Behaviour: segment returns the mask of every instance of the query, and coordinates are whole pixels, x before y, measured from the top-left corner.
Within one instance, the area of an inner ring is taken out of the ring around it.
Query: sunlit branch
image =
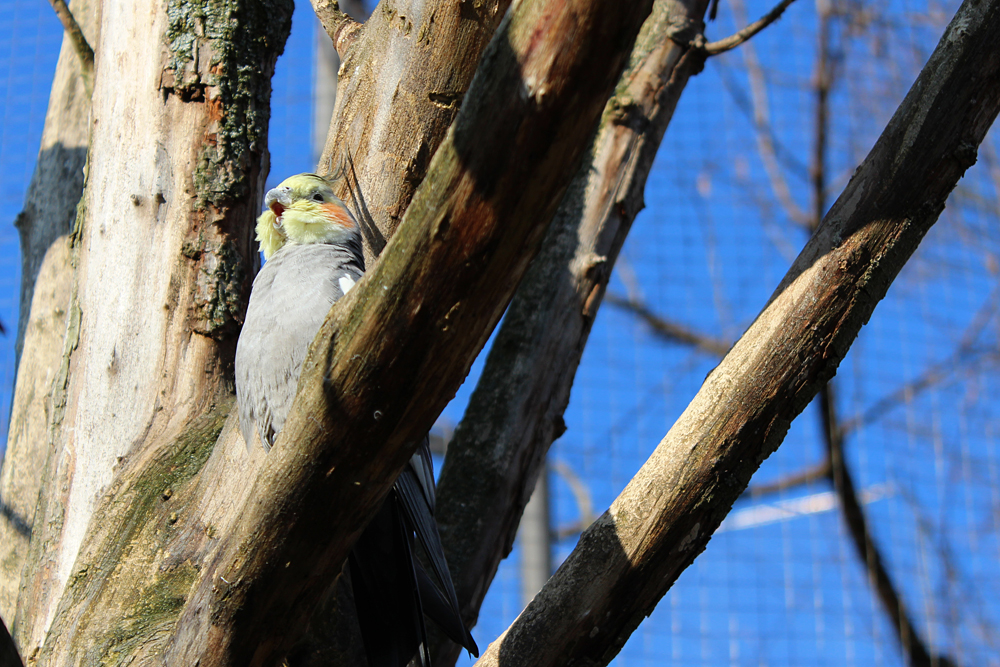
[[[710,56],[723,53],[739,46],[747,41],[777,20],[794,0],[784,0],[772,9],[768,14],[734,34],[721,40],[710,42],[704,46],[706,53]]]
[[[339,56],[343,59],[347,51],[353,43],[363,25],[341,10],[337,0],[311,0],[314,10],[324,29],[333,42]]]
[[[82,76],[88,93],[92,95],[94,64],[94,51],[87,41],[78,23],[64,0],[50,0],[50,3],[62,24],[67,36],[70,40],[80,63]]]

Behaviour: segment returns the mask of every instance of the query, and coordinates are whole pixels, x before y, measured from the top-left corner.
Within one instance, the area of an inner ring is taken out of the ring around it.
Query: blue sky
[[[879,401],[933,371],[940,377],[925,391],[911,392],[849,433],[846,453],[880,547],[925,636],[964,664],[1000,665],[1000,530],[1000,454],[997,449],[996,308],[1000,247],[996,142],[992,135],[948,208],[861,334],[837,375],[838,409],[844,419],[863,419]],[[688,86],[651,173],[645,200],[608,291],[638,295],[656,312],[714,337],[733,341],[752,321],[808,237],[793,220],[794,208],[809,209],[808,170],[813,138],[813,99],[809,90],[816,49],[816,4],[799,0],[780,21],[739,51],[714,59]],[[738,501],[731,519],[627,643],[615,665],[903,665],[899,649],[850,543],[828,486],[820,483],[756,501]],[[659,339],[631,314],[605,305],[596,321],[566,416],[568,431],[553,447],[551,457],[583,480],[597,512],[603,511],[629,480],[697,391],[715,358]],[[872,144],[935,44],[958,3],[888,1],[837,5],[852,10],[835,31],[836,70],[828,160],[831,202]],[[29,0],[0,0],[0,99],[4,100],[0,150],[0,316],[9,334],[0,340],[0,403],[10,404],[20,259],[13,219],[20,209],[36,156],[61,32],[48,4]],[[311,128],[314,21],[305,2],[296,9],[291,38],[275,75],[270,143],[271,183],[313,167],[303,128]],[[820,461],[823,451],[815,407],[810,405],[754,480],[776,480]],[[521,609],[516,547],[497,575],[474,634],[483,647],[508,625]],[[707,29],[710,40],[725,36],[770,7],[755,0],[746,5],[722,2],[719,20]],[[577,520],[576,503],[564,478],[552,473],[554,521],[558,527]],[[474,372],[441,419],[457,424],[475,377]],[[773,141],[778,177],[768,173],[759,136]],[[555,544],[556,563],[570,552],[576,537]],[[779,180],[787,184],[791,205],[776,193]],[[753,114],[767,119],[765,132],[754,128]]]

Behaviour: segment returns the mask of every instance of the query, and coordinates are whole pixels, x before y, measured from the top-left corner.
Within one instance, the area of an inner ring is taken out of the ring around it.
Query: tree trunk
[[[38,159],[23,209],[14,222],[21,236],[22,272],[16,350],[18,364],[17,381],[11,411],[10,428],[0,476],[0,509],[5,520],[0,520],[0,619],[14,620],[21,572],[26,557],[49,441],[49,428],[53,412],[62,408],[53,402],[60,393],[53,384],[60,375],[73,275],[70,236],[83,187],[89,130],[90,98],[81,75],[81,66],[69,39],[64,39],[56,68]],[[76,0],[71,7],[83,31],[93,43],[97,35],[100,0]]]
[[[228,400],[234,342],[256,264],[249,224],[256,214],[264,179],[270,74],[290,24],[291,3],[221,2],[202,8],[177,0],[149,5],[124,2],[104,2],[96,64],[87,183],[68,250],[75,269],[67,311],[68,325],[47,431],[50,438],[13,631],[24,654],[32,654],[44,638],[69,585],[71,590],[88,580],[88,566],[73,567],[96,508],[121,470],[137,459],[154,460],[201,420],[211,404]],[[120,591],[130,591],[134,582],[121,581]],[[113,552],[99,562],[106,567]]]
[[[400,228],[377,266],[330,313],[304,366],[299,393],[281,437],[264,464],[245,510],[206,568],[183,613],[178,638],[166,658],[181,664],[270,664],[295,640],[319,595],[336,576],[351,544],[381,501],[424,432],[459,385],[531,259],[610,90],[645,14],[641,6],[617,12],[599,3],[570,2],[558,7],[524,1],[512,11],[494,38],[460,112]],[[319,533],[329,542],[316,545]]]
[[[629,51],[649,2],[614,8],[588,0],[522,1],[504,20],[470,87],[467,70],[447,70],[456,59],[476,61],[503,3],[384,3],[365,27],[338,18],[335,4],[319,0],[346,66],[323,169],[335,169],[349,153],[381,235],[392,240],[383,258],[332,312],[313,346],[285,432],[272,453],[246,452],[232,417],[231,365],[234,343],[256,259],[250,237],[267,163],[265,146],[270,73],[288,29],[289,3],[221,0],[204,7],[170,0],[151,8],[110,0],[104,6],[97,60],[88,182],[69,250],[74,269],[53,412],[44,428],[46,459],[13,631],[23,650],[40,664],[275,664],[290,649],[340,569],[345,554],[423,433],[458,386],[536,250]],[[788,422],[836,363],[936,214],[996,112],[996,51],[967,54],[966,44],[998,26],[995,8],[968,14],[922,89],[931,102],[907,98],[920,112],[893,123],[868,162],[772,302],[617,503],[583,538],[580,549],[484,660],[546,664],[611,655],[703,545],[761,459],[776,446]],[[634,122],[669,117],[670,98],[644,97],[615,110],[609,153],[593,152],[598,165],[630,146],[638,164],[650,159],[650,144],[633,143]],[[606,280],[607,261],[585,255],[566,298],[582,312],[573,331],[581,344]],[[991,85],[973,95],[947,78],[977,56],[977,85]],[[639,203],[618,191],[604,201],[625,205],[611,224],[625,229]],[[661,66],[686,78],[676,47],[660,43]],[[495,531],[480,563],[490,569],[510,533]],[[572,374],[553,383],[553,405],[558,413]],[[612,257],[621,243],[617,233],[597,247]],[[547,415],[542,447],[558,420]]]
[[[188,16],[183,4],[155,11],[153,26],[119,6],[106,8],[104,41],[98,51],[92,153],[108,160],[92,167],[77,239],[76,306],[81,315],[69,368],[65,440],[48,466],[51,478],[42,511],[49,535],[41,537],[60,548],[46,564],[35,558],[18,614],[33,646],[49,631],[39,660],[46,663],[142,662],[155,656],[182,664],[240,661],[255,652],[257,662],[273,662],[301,628],[282,634],[281,623],[308,618],[309,605],[260,605],[261,597],[293,603],[296,590],[310,597],[335,575],[343,554],[365,518],[322,523],[339,527],[330,544],[295,550],[316,516],[294,511],[301,520],[274,526],[268,506],[285,498],[303,500],[330,491],[330,484],[287,488],[289,457],[309,456],[315,422],[293,414],[287,429],[302,446],[246,456],[228,421],[232,399],[222,384],[231,347],[231,296],[240,285],[240,259],[249,264],[242,242],[254,211],[227,204],[260,201],[254,115],[267,88],[245,89],[235,99],[255,106],[235,109],[247,135],[235,138],[212,129],[230,130],[224,77],[246,57],[267,74],[282,38],[282,20],[268,33],[242,5],[227,6],[225,16]],[[368,281],[393,290],[367,289],[391,309],[408,304],[399,315],[437,335],[429,350],[401,344],[390,350],[379,335],[368,339],[373,363],[386,354],[380,374],[400,381],[395,396],[374,396],[378,383],[353,376],[343,381],[357,385],[354,441],[371,439],[396,452],[360,491],[372,508],[406,459],[404,444],[428,424],[459,383],[530,259],[641,21],[643,6],[623,12],[572,2],[544,7],[525,2],[509,22],[478,95],[439,162],[451,178],[430,179],[410,233]],[[226,290],[205,288],[206,271],[190,267],[232,245]],[[273,572],[266,567],[218,596],[228,578],[218,568],[253,566],[257,554],[297,565]],[[123,48],[128,33],[151,46],[167,31],[170,47],[191,58],[167,54],[167,66],[149,66],[150,52]],[[104,285],[112,268],[142,308],[116,307]],[[126,73],[139,82],[115,108],[106,88]],[[452,299],[439,283],[453,274],[439,270],[457,261],[468,279],[458,281]],[[372,314],[351,317],[350,326],[389,326],[401,320]],[[130,161],[152,170],[121,169],[123,148],[135,140],[145,149]],[[407,260],[408,247],[421,237],[434,250],[419,264]],[[227,164],[217,153],[230,147],[243,138],[241,161]],[[400,296],[422,283],[425,308]],[[176,155],[194,164],[194,178],[168,160]],[[330,447],[318,450],[364,458],[364,450]],[[212,31],[218,25],[240,26],[245,35]],[[155,137],[141,137],[136,119],[161,119],[142,127]],[[138,376],[164,378],[152,392]],[[311,390],[315,401],[328,402],[317,381]],[[178,211],[177,196],[186,189],[190,205]],[[138,267],[155,269],[149,280],[138,280]],[[425,392],[404,392],[416,382],[429,382]],[[224,298],[204,304],[196,298],[206,292]],[[343,466],[333,475],[369,475]],[[457,212],[443,217],[443,201],[451,201]],[[239,40],[252,33],[263,37],[249,45]],[[386,416],[371,434],[372,415]],[[349,483],[333,493],[355,493]],[[67,499],[50,489],[70,488]],[[477,141],[494,132],[494,143]],[[292,466],[297,474],[317,469]],[[404,408],[417,395],[419,407]],[[184,41],[193,32],[208,37]],[[242,200],[230,195],[242,186]]]
[[[393,236],[418,186],[424,179],[431,159],[460,108],[483,51],[509,5],[511,0],[491,0],[472,2],[381,2],[358,33],[348,30],[349,39],[336,36],[344,34],[344,17],[337,19],[322,10],[329,0],[313,0],[341,56],[336,106],[317,172],[325,175],[344,171],[348,157],[353,156],[368,211],[377,225],[380,245],[374,250],[366,238],[365,257],[369,271],[383,243]],[[345,180],[338,183],[340,197],[350,202]]]

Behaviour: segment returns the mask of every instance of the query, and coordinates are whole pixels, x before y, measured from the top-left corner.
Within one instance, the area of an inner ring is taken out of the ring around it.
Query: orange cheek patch
[[[321,206],[325,213],[327,218],[332,222],[349,229],[354,228],[355,224],[347,211],[341,206],[335,203],[328,203]]]

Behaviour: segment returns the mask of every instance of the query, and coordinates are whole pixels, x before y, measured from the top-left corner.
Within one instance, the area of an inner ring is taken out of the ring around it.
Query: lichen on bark
[[[175,94],[186,100],[206,100],[218,114],[200,155],[193,179],[200,204],[220,205],[249,193],[248,171],[255,161],[250,157],[264,151],[269,118],[270,67],[255,67],[250,64],[279,56],[290,29],[292,4],[289,0],[270,0],[266,2],[249,2],[245,0],[171,0],[166,8],[169,24],[165,39],[168,47],[161,85],[165,94]]]

